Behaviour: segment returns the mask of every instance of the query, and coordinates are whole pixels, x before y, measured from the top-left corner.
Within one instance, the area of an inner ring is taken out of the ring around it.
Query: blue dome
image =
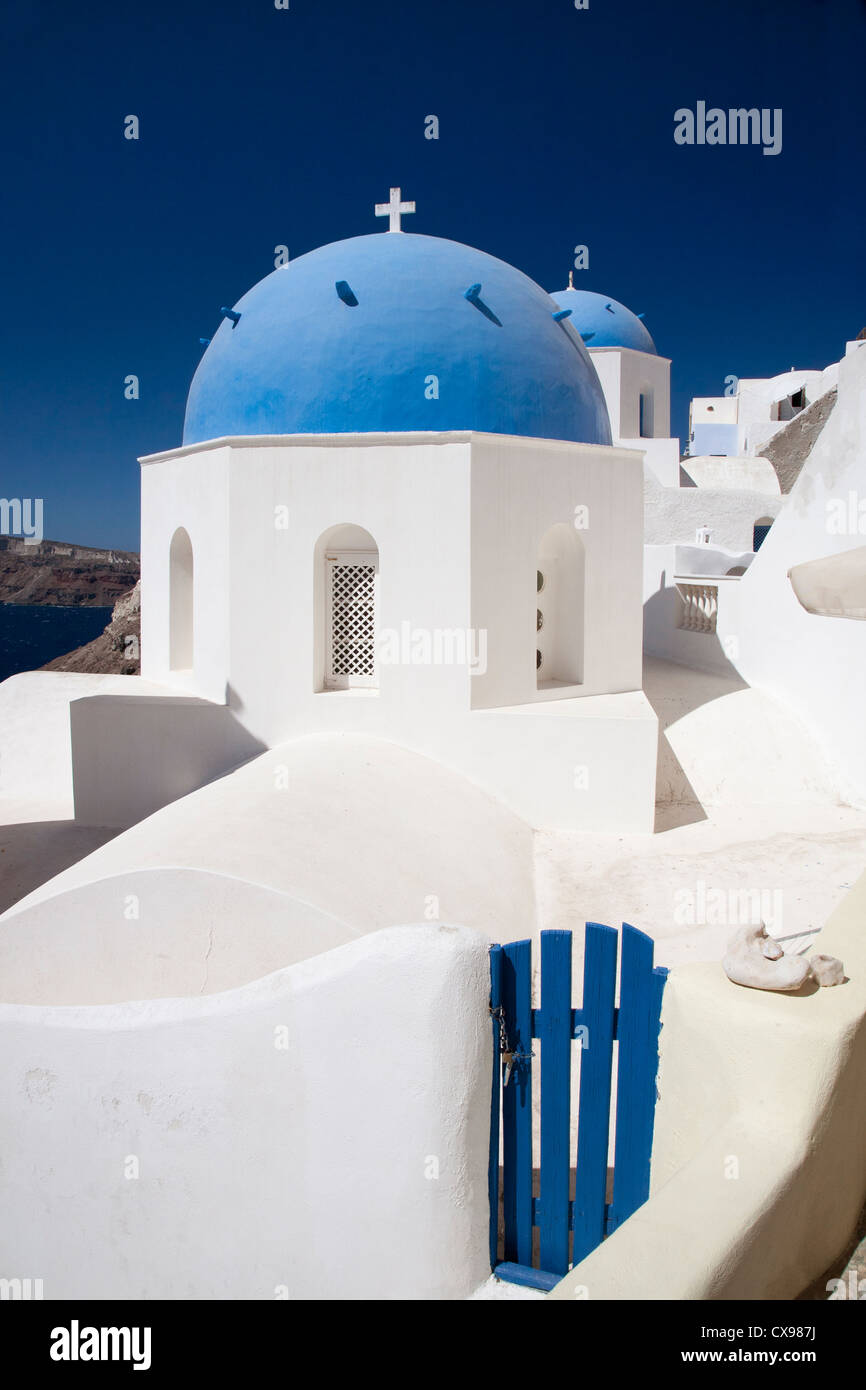
[[[597,293],[572,289],[554,292],[551,296],[561,308],[572,308],[571,322],[589,347],[623,347],[653,354],[657,353],[653,339],[639,317],[618,301]]]
[[[189,390],[184,431],[184,444],[232,435],[469,430],[605,444],[612,440],[603,392],[589,355],[569,319],[555,321],[556,304],[534,281],[501,260],[453,241],[409,233],[388,232],[354,238],[321,247],[272,272],[234,305],[237,321],[224,320],[204,354]]]

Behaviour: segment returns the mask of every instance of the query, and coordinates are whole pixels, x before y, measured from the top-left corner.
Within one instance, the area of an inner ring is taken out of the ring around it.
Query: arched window
[[[585,548],[573,524],[554,525],[544,536],[539,552],[537,575],[536,680],[539,689],[560,685],[573,685],[583,683],[583,663],[585,608]]]
[[[192,544],[187,531],[181,526],[175,532],[170,543],[169,566],[169,664],[171,670],[191,670],[193,666],[194,636],[194,569]]]
[[[762,517],[753,525],[753,552],[757,552],[763,543],[773,523],[773,518],[769,517]]]
[[[315,559],[316,647],[316,689],[327,690],[376,687],[378,683],[376,636],[378,621],[379,561],[377,544],[371,534],[361,527],[347,524],[328,529],[317,542]]]

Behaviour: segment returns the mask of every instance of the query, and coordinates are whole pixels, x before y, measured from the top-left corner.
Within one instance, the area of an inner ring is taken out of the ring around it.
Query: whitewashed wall
[[[625,439],[621,441],[624,447],[632,448],[642,451],[644,455],[645,469],[651,470],[657,482],[668,488],[679,488],[681,476],[680,443],[679,438],[641,438],[639,439]]]
[[[681,572],[677,563],[677,551],[683,547],[654,545],[646,548],[644,623],[644,643],[646,655],[710,673],[736,676],[736,671],[728,658],[717,633],[693,631],[679,626],[683,603],[673,578]],[[727,587],[719,583],[719,605],[723,605],[727,598]],[[737,564],[738,557],[731,553],[731,565]]]
[[[645,544],[649,546],[675,543],[689,545],[694,544],[697,529],[706,525],[710,529],[712,546],[737,552],[752,550],[754,524],[764,517],[776,518],[785,500],[779,494],[777,483],[775,493],[754,491],[750,488],[678,487],[661,487],[653,476],[647,474],[645,489]]]
[[[764,689],[789,705],[815,735],[855,802],[866,801],[866,738],[863,719],[863,690],[866,683],[866,622],[808,614],[799,604],[787,576],[791,566],[864,545],[858,504],[866,497],[866,344],[841,360],[837,402],[769,535],[719,616],[719,639],[732,638],[736,645],[738,670],[749,683]],[[834,521],[837,509],[846,521],[846,532],[840,535]],[[866,530],[866,506],[861,524]]]
[[[738,398],[735,394],[730,396],[701,398],[693,398],[690,405],[690,421],[692,428],[697,424],[737,424],[739,404]]]
[[[171,694],[169,690],[133,677],[59,672],[36,671],[19,673],[0,683],[0,794],[21,803],[36,802],[42,807],[55,807],[58,818],[66,819],[73,813],[73,782],[70,735],[70,704],[85,697],[111,695],[122,699],[128,695]]]
[[[559,701],[569,695],[586,697],[641,690],[641,593],[643,506],[643,472],[640,454],[634,451],[479,435],[473,442],[471,484],[471,625],[488,631],[488,671],[472,678],[470,692],[473,709],[524,705],[540,700]],[[537,608],[545,606],[535,590],[543,540],[552,526],[562,523],[578,536],[585,555],[584,668],[582,684],[551,691],[537,689],[535,661]]]
[[[245,881],[230,874],[191,868],[159,867],[112,874],[35,901],[27,898],[0,917],[0,998],[7,1003],[73,1006],[221,993],[356,939],[360,931],[312,904],[268,886]],[[84,860],[79,872],[86,873],[89,865]]]
[[[226,706],[251,737],[268,748],[309,734],[353,732],[394,740],[465,774],[537,828],[652,829],[656,721],[641,691],[642,464],[638,452],[555,441],[456,433],[452,434],[267,438],[219,441],[142,460],[143,674]],[[465,664],[382,664],[377,691],[322,691],[318,686],[314,556],[320,536],[340,525],[360,526],[374,538],[379,554],[380,630],[470,633],[486,641],[486,668],[471,675]],[[554,524],[573,526],[577,507],[587,508],[585,647],[584,678],[579,686],[541,689],[536,682],[536,571],[542,538]],[[168,548],[175,526],[184,524],[193,540],[196,582],[196,657],[192,679],[168,670]],[[138,746],[116,726],[127,711],[112,711],[112,747]],[[576,789],[576,769],[591,767],[591,779]],[[88,816],[99,815],[99,790],[88,799]],[[198,749],[208,766],[211,739]],[[166,801],[177,778],[166,779]],[[174,757],[169,737],[161,745]]]
[[[804,388],[807,406],[837,384],[839,364],[833,363],[823,370],[794,370],[766,379],[740,379],[738,386],[738,448],[741,453],[757,454],[773,436],[785,427],[789,420],[773,421],[771,417],[773,404]]]
[[[23,946],[31,917],[29,971],[41,973],[57,954],[64,966],[79,953],[82,962],[94,959],[110,941],[146,971],[168,968],[146,954],[174,932],[172,963],[194,956],[200,942],[214,929],[210,963],[218,969],[223,929],[244,925],[235,949],[247,962],[262,961],[260,973],[291,963],[297,956],[262,956],[261,947],[272,941],[273,910],[260,889],[291,897],[299,907],[290,920],[294,934],[308,906],[311,932],[319,934],[322,914],[360,934],[419,918],[458,921],[498,941],[522,938],[535,917],[532,830],[469,780],[392,742],[345,736],[299,740],[276,748],[155,813],[37,888],[0,919],[0,931],[18,925]],[[130,923],[122,913],[128,892],[140,897],[139,919]],[[234,880],[214,903],[215,876]],[[176,977],[171,993],[190,992],[184,977]],[[139,948],[121,947],[131,931],[139,933]],[[200,954],[196,990],[206,971]]]
[[[487,941],[467,928],[427,925],[391,928],[221,995],[72,1008],[0,1004],[0,1131],[3,1135],[3,1182],[0,1186],[0,1276],[41,1278],[46,1299],[454,1299],[468,1295],[489,1273],[487,1177],[491,1043]]]
[[[794,413],[783,411],[787,417],[777,421],[771,418],[775,405],[803,388],[807,407],[838,384],[839,363],[833,363],[822,370],[792,370],[770,378],[754,379],[738,378],[735,395],[692,399],[690,410],[690,427],[712,425],[735,425],[735,448],[739,455],[758,455],[763,447],[794,418]]]
[[[574,525],[576,507],[587,507],[590,523],[580,534],[587,551],[587,633],[596,645],[580,695],[640,689],[641,460],[633,451],[503,436],[445,434],[237,440],[224,447],[203,445],[142,461],[143,675],[213,700],[224,699],[249,731],[270,746],[293,733],[360,725],[385,732],[419,724],[430,727],[450,712],[531,701],[535,697],[535,573],[541,540],[553,524]],[[489,634],[488,670],[470,678],[466,666],[398,664],[382,666],[376,700],[349,693],[344,699],[315,689],[314,550],[318,539],[335,525],[361,526],[377,542],[380,568],[380,628],[399,632],[402,623],[429,630],[484,628]],[[168,544],[177,525],[185,525],[193,541],[196,581],[196,660],[192,683],[170,671],[168,661]],[[274,525],[278,509],[285,508],[286,526]]]
[[[640,435],[640,395],[648,392],[652,397],[652,438],[667,438],[670,433],[670,360],[654,354],[625,348],[593,348],[590,344],[589,351],[604,391],[614,442],[618,444],[637,439]]]
[[[685,460],[683,468],[698,488],[747,493],[757,493],[778,498],[781,494],[778,476],[769,460],[758,457],[725,457],[698,455]]]
[[[229,494],[230,450],[219,447],[193,459],[186,467],[171,467],[162,462],[141,471],[141,576],[143,601],[141,619],[142,676],[152,679],[217,702],[226,702],[229,661],[230,498]],[[172,537],[179,526],[187,531],[192,545],[194,607],[193,626],[194,670],[187,675],[170,669],[170,578],[169,555]]]
[[[190,696],[174,696],[169,688],[156,697],[143,694],[131,700],[131,692],[88,696],[71,701],[68,712],[72,756],[75,818],[82,824],[124,828],[143,819],[166,804],[198,788],[261,752],[264,746],[251,736],[227,706]]]

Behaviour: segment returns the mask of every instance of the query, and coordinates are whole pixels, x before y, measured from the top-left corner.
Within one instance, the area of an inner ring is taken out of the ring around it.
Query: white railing
[[[714,582],[689,582],[677,581],[677,587],[681,600],[680,612],[677,624],[678,628],[707,633],[715,633],[718,609],[718,584]]]

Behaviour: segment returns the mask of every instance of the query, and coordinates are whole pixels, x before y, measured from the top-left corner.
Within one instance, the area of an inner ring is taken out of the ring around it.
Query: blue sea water
[[[0,603],[0,682],[16,673],[37,669],[54,658],[67,653],[91,641],[101,633],[110,619],[112,607],[62,607],[42,605],[20,605]]]

